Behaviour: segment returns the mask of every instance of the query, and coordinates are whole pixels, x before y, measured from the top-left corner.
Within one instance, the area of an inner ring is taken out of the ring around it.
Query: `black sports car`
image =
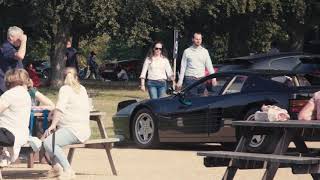
[[[288,110],[292,118],[296,118],[297,114],[314,92],[320,90],[319,87],[311,86],[303,75],[290,72],[268,71],[260,71],[238,71],[219,73],[213,74],[203,78],[180,92],[173,92],[170,96],[163,98],[132,103],[132,101],[120,102],[118,105],[118,112],[113,116],[114,130],[116,135],[123,139],[133,140],[139,147],[146,148],[155,146],[160,142],[212,142],[227,143],[236,142],[236,131],[230,125],[232,120],[254,120],[254,113],[264,104],[273,104]],[[254,150],[262,149],[270,143],[271,139],[264,136],[254,136],[248,147]],[[197,94],[190,93],[195,87],[197,91]],[[212,80],[216,79],[216,85],[212,85]]]

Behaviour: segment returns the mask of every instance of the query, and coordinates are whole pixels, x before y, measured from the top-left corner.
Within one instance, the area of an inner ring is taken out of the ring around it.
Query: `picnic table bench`
[[[222,162],[228,161],[228,166],[222,179],[227,180],[233,179],[238,169],[243,169],[266,168],[266,170],[262,178],[264,180],[269,180],[273,179],[279,167],[291,167],[294,174],[311,174],[312,178],[319,180],[320,178],[320,152],[313,153],[312,149],[307,147],[305,141],[309,139],[304,136],[314,135],[318,134],[314,132],[319,132],[320,128],[320,122],[316,121],[306,121],[290,120],[288,121],[280,122],[258,121],[236,121],[232,122],[232,126],[239,128],[239,132],[241,137],[234,152],[230,151],[223,151],[201,152],[196,153],[200,156],[205,156],[205,160],[204,162],[206,166],[210,166],[209,162],[213,162],[219,159],[223,159]],[[273,140],[278,141],[272,154],[266,154],[262,152],[255,152],[257,153],[247,152],[247,146],[253,135],[271,135],[275,131],[281,131],[281,137]],[[293,142],[295,146],[295,150],[288,152],[290,142]]]
[[[76,148],[87,148],[100,149],[104,149],[106,152],[108,159],[113,175],[117,175],[117,173],[112,157],[111,152],[112,146],[113,148],[113,143],[118,142],[119,142],[119,138],[108,138],[107,134],[105,130],[104,125],[102,121],[102,117],[106,114],[104,112],[96,111],[91,111],[90,114],[90,120],[96,122],[98,126],[101,138],[99,139],[91,139],[83,143],[69,145],[65,147],[69,149],[68,155],[67,157],[70,164],[72,163],[73,156]],[[32,168],[34,166],[34,162],[35,154],[32,150],[30,145],[26,143],[23,147],[28,149],[30,153],[28,153],[27,166],[28,168]],[[36,112],[38,113],[33,115],[35,116],[40,116],[44,115],[38,112]],[[0,170],[0,179],[2,179],[2,175],[1,173],[2,167]],[[32,124],[34,123],[33,121]]]

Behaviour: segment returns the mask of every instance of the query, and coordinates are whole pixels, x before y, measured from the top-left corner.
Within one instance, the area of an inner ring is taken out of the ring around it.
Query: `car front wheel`
[[[157,124],[157,120],[153,113],[149,110],[145,108],[143,108],[136,113],[132,126],[133,139],[138,146],[138,147],[143,148],[149,148],[157,146],[159,143],[158,131]]]

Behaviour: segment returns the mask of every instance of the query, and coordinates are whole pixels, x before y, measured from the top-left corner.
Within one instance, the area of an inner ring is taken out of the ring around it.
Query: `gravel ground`
[[[76,150],[72,166],[76,172],[77,180],[156,180],[212,180],[221,179],[225,170],[225,167],[217,168],[206,168],[203,164],[203,158],[196,155],[196,151],[220,150],[219,146],[210,144],[212,145],[199,145],[195,146],[187,145],[169,145],[160,149],[152,150],[147,150],[137,149],[133,147],[115,147],[112,151],[113,158],[118,172],[118,176],[113,176],[104,150],[80,149]],[[43,175],[50,167],[46,164],[36,164],[34,168],[30,169],[26,168],[26,164],[20,163],[22,164],[15,164],[10,167],[3,169],[2,174],[5,179],[48,179]],[[307,180],[312,178],[308,175],[294,175],[291,173],[291,169],[286,168],[278,171],[275,178],[277,180]],[[261,179],[264,170],[240,170],[236,175],[235,180],[250,180]],[[313,143],[312,146],[316,147],[320,147],[320,143]]]

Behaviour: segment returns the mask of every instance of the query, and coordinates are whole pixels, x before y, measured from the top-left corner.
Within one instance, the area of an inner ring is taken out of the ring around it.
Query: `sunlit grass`
[[[138,89],[138,82],[128,82],[130,83],[122,82],[112,82],[90,81],[81,82],[87,89],[89,95],[93,100],[94,109],[105,112],[107,114],[103,117],[103,121],[108,135],[113,137],[113,129],[112,116],[116,113],[116,109],[119,102],[126,100],[133,99],[144,99],[148,98],[147,92],[143,92]],[[58,90],[54,90],[49,88],[40,88],[39,91],[46,95],[55,102],[57,101]],[[99,137],[98,129],[96,123],[91,122],[92,130],[92,138]]]

